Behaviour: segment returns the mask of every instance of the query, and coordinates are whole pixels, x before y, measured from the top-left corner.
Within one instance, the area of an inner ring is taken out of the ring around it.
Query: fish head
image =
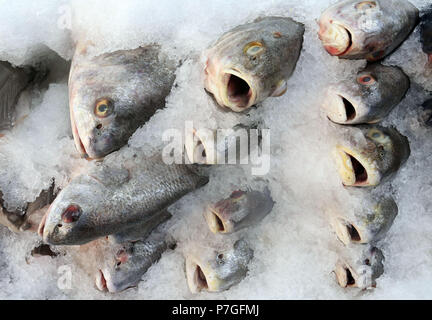
[[[354,134],[348,139],[336,146],[336,159],[340,176],[345,186],[367,187],[379,185],[382,180],[397,171],[402,164],[408,159],[410,152],[408,140],[393,128],[386,128],[378,126],[370,126],[372,127],[352,128],[350,130],[361,130],[355,134],[360,133],[361,139],[354,138]]]
[[[303,40],[304,26],[289,18],[275,17],[265,17],[248,24],[239,26],[224,34],[206,53],[207,60],[205,67],[205,87],[208,92],[212,93],[219,105],[226,107],[236,112],[241,112],[271,96],[281,96],[287,91],[287,80],[293,71],[299,55]]]
[[[107,291],[111,293],[119,292],[137,286],[143,274],[142,270],[143,266],[140,262],[140,257],[134,252],[135,248],[133,243],[129,243],[120,247],[114,255],[114,257],[107,262],[103,269],[100,269],[96,275],[96,286],[101,291]]]
[[[81,65],[77,62],[72,68],[69,80],[69,98],[71,125],[76,148],[85,158],[94,159],[99,159],[120,148],[126,144],[129,138],[143,121],[144,114],[142,105],[147,91],[139,73],[133,65],[114,65],[104,61],[103,57],[99,57],[96,61]]]
[[[207,247],[186,256],[186,273],[188,285],[192,293],[197,293],[202,290],[206,290],[210,292],[218,292],[227,290],[232,286],[240,282],[246,276],[248,269],[247,265],[253,256],[253,251],[244,240],[238,240],[231,249],[225,250],[219,250]]]
[[[74,180],[65,187],[50,206],[40,224],[38,232],[43,238],[45,242],[55,245],[83,244],[95,239],[101,235],[100,232],[104,225],[105,221],[104,212],[108,209],[105,205],[108,191],[103,185],[91,177],[84,175]]]
[[[409,33],[414,26],[418,16],[418,9],[406,1],[394,0],[390,1],[374,0],[370,1],[348,0],[339,2],[325,10],[322,14],[319,21],[319,31],[318,35],[326,51],[331,55],[343,58],[356,59],[366,59],[370,61],[375,61],[382,58],[396,47]]]
[[[340,124],[350,124],[373,123],[381,121],[403,97],[409,87],[409,79],[398,67],[385,66],[374,64],[361,71],[350,81],[344,81],[334,85],[329,86],[327,93],[322,106],[328,117],[331,121]]]

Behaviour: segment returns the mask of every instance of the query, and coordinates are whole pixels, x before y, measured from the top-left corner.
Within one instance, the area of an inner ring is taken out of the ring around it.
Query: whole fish
[[[193,249],[186,256],[186,271],[187,281],[189,288],[192,293],[197,293],[202,290],[213,292],[218,292],[226,290],[235,285],[245,278],[248,271],[248,265],[253,256],[253,251],[244,240],[239,240],[228,248],[211,247],[207,246]]]
[[[378,200],[366,202],[361,208],[357,208],[351,211],[334,212],[332,215],[331,224],[340,241],[347,245],[351,243],[358,243],[362,244],[375,242],[383,238],[392,225],[398,213],[398,208],[393,198],[389,197],[385,197]]]
[[[23,69],[12,67],[8,62],[0,61],[0,131],[11,128],[13,126],[15,119],[15,108],[20,94],[27,86],[31,80],[30,74]]]
[[[335,123],[344,124],[376,123],[380,121],[389,114],[394,107],[400,102],[409,88],[410,84],[409,79],[400,68],[389,66],[385,66],[378,64],[373,64],[360,71],[351,81],[344,81],[329,87],[323,104],[323,108],[327,114],[328,118]]]
[[[86,49],[78,45],[72,64],[69,79],[69,97],[71,122],[75,144],[78,151],[86,158],[95,159],[101,158],[125,145],[131,135],[154,115],[156,111],[165,106],[165,99],[169,94],[175,78],[175,63],[162,53],[158,45],[149,45],[132,50],[122,50],[104,54],[94,57],[88,56]]]
[[[338,167],[339,174],[345,186],[351,186],[362,187],[375,186],[389,178],[398,171],[401,166],[406,162],[410,154],[410,149],[408,139],[393,128],[387,128],[375,125],[373,126],[368,126],[346,127],[346,134],[336,147],[335,157]]]
[[[221,233],[228,234],[256,224],[269,214],[274,206],[274,202],[271,196],[268,187],[262,192],[253,190],[247,191],[242,191],[240,190],[232,192],[229,198],[218,201],[217,203],[208,207],[204,214],[204,216],[210,229],[214,233]]]
[[[338,284],[343,288],[354,287],[362,289],[366,289],[376,287],[376,279],[380,277],[384,272],[384,265],[383,267],[384,256],[381,250],[375,247],[368,247],[358,246],[345,251],[337,262],[334,270]]]
[[[384,57],[390,53],[404,41],[416,25],[419,15],[418,9],[406,0],[377,0],[369,1],[348,0],[339,2],[325,10],[322,14],[319,21],[320,30],[319,35],[323,45],[329,54],[342,58],[351,59],[366,59],[370,61],[375,61]]]
[[[166,250],[175,246],[175,241],[162,232],[154,232],[145,239],[137,241],[132,243],[130,242],[121,246],[115,255],[108,258],[105,262],[103,268],[98,271],[95,278],[96,286],[99,290],[114,293],[119,292],[137,286],[142,277],[152,265],[158,261]]]
[[[420,34],[422,46],[423,51],[428,55],[428,59],[431,64],[432,62],[432,8],[430,8],[423,14],[421,18],[420,29]]]
[[[271,96],[279,96],[284,94],[287,89],[287,80],[294,71],[302,47],[304,30],[304,26],[290,18],[280,17],[266,17],[257,19],[253,22],[236,27],[222,35],[207,52],[207,61],[205,69],[205,89],[212,94],[220,106],[228,108],[236,112],[240,112],[262,101]]]
[[[166,165],[159,154],[148,157],[140,150],[129,148],[124,148],[86,174],[80,176],[70,182],[59,194],[51,206],[40,225],[39,233],[47,243],[68,245],[83,244],[103,236],[121,233],[140,223],[144,223],[186,194],[202,186],[208,182],[208,178],[198,174],[191,167],[184,165]]]

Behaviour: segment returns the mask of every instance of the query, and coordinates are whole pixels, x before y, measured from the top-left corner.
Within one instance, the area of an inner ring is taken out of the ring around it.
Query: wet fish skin
[[[429,61],[430,62],[432,62],[432,6],[430,9],[426,10],[422,16],[421,17],[420,30],[420,34],[422,46],[422,50],[428,55]]]
[[[349,81],[345,81],[329,86],[326,97],[322,106],[330,120],[336,123],[343,124],[355,124],[376,123],[384,119],[403,98],[410,86],[409,78],[397,67],[389,66],[385,66],[375,63],[368,66],[357,74],[355,78]]]
[[[376,281],[384,272],[384,256],[381,250],[378,248],[370,246],[365,247],[361,246],[360,247],[352,248],[343,252],[336,264],[335,269],[336,279],[339,285],[344,288],[352,288],[367,289],[376,287]]]
[[[80,176],[70,182],[59,194],[51,206],[39,227],[39,233],[47,243],[69,245],[83,244],[103,236],[121,233],[140,223],[144,223],[186,194],[202,186],[208,182],[208,177],[198,175],[185,165],[168,165],[164,163],[160,155],[147,156],[140,150],[126,147],[86,174]]]
[[[27,86],[32,79],[29,73],[25,72],[25,70],[20,68],[14,68],[9,62],[0,61],[0,131],[9,129],[13,126],[15,119],[15,108],[20,94]]]
[[[373,201],[369,201],[359,210],[354,210],[351,212],[339,212],[334,214],[331,220],[331,224],[341,242],[342,241],[346,246],[352,243],[359,244],[374,243],[384,237],[392,225],[398,213],[398,208],[396,203],[392,197],[386,197]]]
[[[218,233],[229,234],[256,224],[260,222],[265,216],[270,213],[274,205],[274,202],[270,194],[270,191],[267,187],[263,192],[254,190],[243,191],[239,190],[232,193],[229,198],[218,201],[217,203],[208,207],[204,214],[204,216],[210,229],[214,233]]]
[[[72,64],[69,79],[69,97],[71,121],[75,144],[77,149],[84,157],[92,159],[99,159],[114,151],[119,149],[126,144],[129,138],[137,129],[151,118],[157,111],[165,106],[165,99],[170,92],[175,79],[175,64],[163,53],[158,45],[150,45],[131,50],[122,50],[104,54],[95,57],[87,56],[85,48],[78,46]]]
[[[345,186],[366,187],[374,187],[392,177],[407,160],[410,155],[410,146],[407,138],[399,133],[396,129],[392,127],[386,128],[378,125],[368,126],[361,125],[354,127],[346,127],[348,134],[336,147],[335,157],[338,167],[338,171]],[[361,141],[355,138],[359,133],[364,138]]]
[[[197,293],[203,289],[212,292],[219,292],[227,290],[244,279],[248,271],[248,265],[253,256],[253,251],[245,240],[237,240],[230,248],[221,249],[207,246],[199,248],[194,251],[190,251],[186,257],[186,275],[189,288],[192,293]]]
[[[414,28],[417,23],[419,15],[418,9],[409,2],[405,0],[377,0],[369,1],[348,0],[344,1],[340,1],[326,9],[322,14],[319,21],[320,28],[319,37],[328,53],[335,56],[346,59],[366,59],[370,61],[376,61],[383,58],[390,53],[404,41]]]
[[[124,243],[114,257],[110,257],[105,261],[105,265],[99,271],[96,275],[96,285],[99,290],[114,293],[119,292],[137,286],[142,277],[152,265],[158,261],[166,250],[175,246],[175,242],[173,239],[162,232],[155,231],[145,239],[134,242]]]
[[[241,112],[271,96],[279,96],[285,93],[287,86],[286,82],[294,70],[302,47],[304,30],[304,26],[290,18],[280,17],[263,17],[249,23],[235,27],[221,36],[206,52],[207,60],[205,71],[205,89],[213,95],[219,105],[230,109],[236,112]]]

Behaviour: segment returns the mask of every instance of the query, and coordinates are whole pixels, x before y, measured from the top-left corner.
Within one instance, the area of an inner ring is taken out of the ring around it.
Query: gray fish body
[[[208,59],[205,71],[206,75],[205,87],[207,91],[213,94],[218,104],[231,109],[236,112],[240,112],[262,101],[271,96],[278,96],[285,93],[287,86],[286,82],[293,72],[297,62],[303,42],[304,26],[290,18],[280,17],[266,17],[257,19],[253,22],[236,27],[223,35],[216,42],[207,52]]]
[[[334,214],[331,220],[331,224],[338,237],[345,245],[349,245],[351,243],[357,244],[374,243],[384,237],[392,225],[398,213],[398,208],[393,198],[388,197],[380,199],[377,201],[369,201],[360,208],[354,210],[349,212],[339,212]]]
[[[375,61],[384,57],[390,53],[404,41],[413,29],[417,23],[419,14],[418,9],[409,2],[405,0],[379,0],[369,1],[347,0],[339,2],[325,10],[322,14],[319,21],[320,28],[319,36],[326,50],[332,55],[348,59],[366,59],[370,61]]]
[[[85,51],[78,48],[72,63],[69,79],[69,98],[72,129],[77,150],[85,157],[97,159],[101,158],[125,145],[131,135],[154,115],[156,111],[165,106],[165,99],[170,92],[175,78],[175,63],[163,54],[158,45],[150,45],[132,50],[123,50],[104,54],[94,57],[87,57]]]
[[[186,257],[186,273],[188,285],[192,293],[197,293],[202,290],[206,290],[212,292],[218,292],[226,290],[235,285],[245,278],[248,271],[248,265],[253,256],[253,251],[244,240],[238,240],[232,247],[222,249],[210,247],[202,247],[190,252]]]
[[[394,175],[410,156],[410,146],[407,138],[399,133],[396,129],[375,125],[373,126],[368,126],[346,127],[347,134],[342,141],[338,143],[335,154],[340,176],[345,186],[351,186],[364,187],[375,186],[385,181]]]
[[[149,157],[131,148],[125,148],[123,152],[118,152],[114,156],[86,174],[78,177],[69,183],[59,194],[53,203],[39,229],[45,241],[52,244],[63,244],[67,245],[82,244],[103,236],[121,233],[130,228],[150,220],[154,216],[186,194],[202,186],[208,182],[208,178],[198,175],[184,165],[168,165],[164,164],[160,155]]]
[[[402,99],[409,88],[410,84],[409,79],[400,68],[389,66],[385,66],[378,64],[373,64],[360,71],[352,81],[346,81],[330,86],[328,89],[326,98],[323,103],[323,108],[326,112],[329,119],[335,123],[344,124],[351,124],[374,123],[379,122],[388,115],[391,111]]]
[[[19,68],[14,68],[7,62],[0,61],[0,130],[10,129],[12,127],[15,120],[15,108],[20,94],[26,87],[30,81],[29,75],[23,70]]]
[[[420,29],[420,33],[423,51],[429,56],[429,61],[432,62],[432,7],[424,13],[421,18]]]
[[[266,216],[270,213],[274,205],[274,202],[268,189],[264,189],[266,190],[263,192],[253,190],[249,191],[234,191],[228,199],[224,199],[213,205],[209,206],[204,214],[204,216],[210,229],[214,233],[232,233],[247,227],[255,225],[261,221]]]
[[[161,212],[156,214],[147,221],[139,222],[135,225],[122,231],[119,233],[109,236],[110,240],[115,243],[121,243],[132,242],[144,239],[149,236],[152,231],[160,225],[170,219],[173,216],[166,210],[162,210]]]
[[[344,288],[353,288],[366,289],[376,287],[376,281],[384,272],[384,264],[383,266],[384,256],[381,250],[375,247],[366,246],[368,247],[359,246],[361,247],[357,247],[348,249],[341,253],[340,259],[337,261],[335,269],[336,279],[339,285]]]
[[[131,287],[137,286],[142,277],[152,265],[158,261],[166,250],[175,245],[174,241],[163,233],[155,231],[145,239],[122,245],[114,257],[111,256],[106,259],[105,264],[96,276],[96,285],[100,291],[108,291],[112,293],[119,292]]]

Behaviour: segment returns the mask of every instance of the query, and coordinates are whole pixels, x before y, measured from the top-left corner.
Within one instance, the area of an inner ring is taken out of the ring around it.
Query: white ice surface
[[[29,257],[29,252],[40,240],[32,234],[11,234],[6,228],[0,227],[0,298],[76,299],[81,298],[117,299],[337,299],[432,298],[432,219],[430,214],[432,179],[429,173],[432,167],[432,130],[421,124],[419,106],[427,95],[423,88],[430,89],[430,74],[421,71],[423,55],[419,52],[418,33],[414,33],[385,63],[402,66],[411,77],[412,86],[405,99],[390,115],[383,124],[393,125],[410,140],[412,155],[395,179],[381,187],[380,192],[391,193],[398,202],[399,214],[387,237],[379,244],[386,258],[384,275],[378,280],[376,289],[367,291],[347,290],[338,287],[332,272],[340,245],[330,228],[324,212],[327,207],[358,205],[362,198],[354,198],[342,187],[331,155],[336,139],[341,133],[340,127],[329,123],[319,106],[327,84],[352,76],[365,65],[365,61],[340,60],[327,54],[318,38],[316,21],[323,10],[336,1],[324,0],[293,1],[295,0],[253,1],[133,1],[69,1],[0,1],[1,39],[0,59],[19,65],[36,61],[50,48],[66,59],[71,58],[74,41],[89,41],[102,51],[133,48],[149,42],[159,42],[169,54],[183,61],[177,72],[176,84],[167,100],[167,107],[158,113],[132,137],[130,143],[145,148],[155,147],[162,144],[162,131],[172,128],[183,129],[185,120],[193,120],[198,127],[225,128],[245,120],[259,119],[271,132],[271,171],[261,179],[267,180],[276,204],[271,214],[254,228],[247,229],[238,234],[249,241],[255,253],[248,276],[238,285],[223,293],[190,295],[185,278],[183,252],[194,243],[204,243],[209,236],[213,242],[224,238],[210,235],[201,212],[208,203],[226,197],[236,188],[263,185],[250,175],[250,166],[220,166],[211,170],[210,184],[186,196],[171,207],[174,217],[167,228],[178,241],[177,250],[165,253],[159,263],[151,267],[138,287],[115,295],[97,292],[93,283],[94,264],[90,252],[77,247],[55,248],[63,254],[54,259]],[[246,115],[223,112],[202,89],[202,51],[228,29],[263,15],[291,16],[306,26],[304,45],[295,72],[288,82],[288,92],[281,97],[269,99]],[[29,115],[7,136],[0,149],[0,187],[5,189],[8,204],[12,206],[31,200],[54,178],[62,185],[85,163],[77,158],[70,130],[66,83],[58,82],[36,92],[28,92]],[[59,289],[57,283],[62,275],[57,272],[62,265],[72,270],[71,289]],[[426,0],[411,1],[419,7],[426,5]]]

